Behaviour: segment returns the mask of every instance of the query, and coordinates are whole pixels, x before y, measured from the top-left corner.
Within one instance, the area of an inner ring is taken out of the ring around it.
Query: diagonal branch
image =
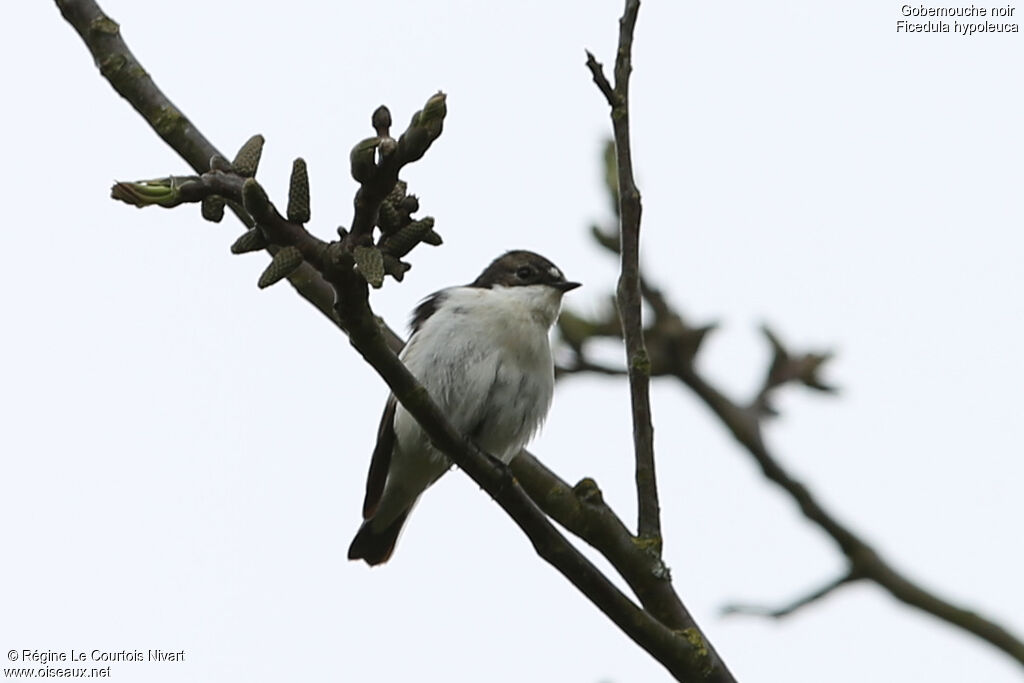
[[[530,539],[537,553],[557,569],[630,637],[660,662],[679,680],[702,679],[712,681],[732,681],[731,677],[711,656],[709,646],[696,629],[679,632],[667,628],[650,614],[636,606],[589,561],[559,533],[544,514],[519,485],[509,469],[483,453],[453,428],[425,391],[385,343],[376,321],[364,297],[356,297],[350,284],[339,298],[343,302],[342,317],[350,323],[350,338],[353,345],[385,380],[398,400],[417,420],[435,445],[493,497]],[[360,286],[365,293],[365,283],[353,282]]]
[[[625,341],[631,400],[635,457],[635,474],[638,503],[638,536],[652,542],[652,550],[660,555],[662,542],[659,505],[653,446],[653,428],[649,395],[650,375],[650,361],[643,336],[642,303],[639,269],[639,242],[642,207],[632,168],[629,121],[629,83],[633,37],[640,0],[626,0],[624,12],[621,18],[617,53],[614,71],[615,85],[611,88],[601,66],[589,51],[587,63],[595,82],[610,105],[617,161],[618,199],[620,222],[621,265],[617,291],[617,304]]]
[[[673,369],[672,374],[694,391],[716,415],[759,464],[766,478],[783,488],[798,504],[802,513],[830,536],[848,559],[856,576],[876,582],[898,600],[972,633],[1007,653],[1024,665],[1024,644],[1004,628],[974,611],[952,604],[924,588],[898,571],[861,537],[840,521],[822,505],[809,489],[789,474],[764,443],[759,416],[756,408],[742,408],[709,383],[695,368],[692,363],[684,363]]]

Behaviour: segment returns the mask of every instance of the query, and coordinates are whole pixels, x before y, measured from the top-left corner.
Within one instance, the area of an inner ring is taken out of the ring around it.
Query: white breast
[[[402,358],[411,371],[422,383],[456,428],[468,436],[484,450],[507,462],[530,440],[545,418],[551,401],[554,379],[548,334],[560,307],[561,293],[551,287],[536,286],[489,289],[462,287],[446,291],[437,311],[426,320],[403,351]],[[400,451],[415,450],[425,439],[416,422],[399,406],[395,424]]]

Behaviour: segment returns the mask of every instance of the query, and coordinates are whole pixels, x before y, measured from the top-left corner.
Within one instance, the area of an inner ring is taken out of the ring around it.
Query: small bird
[[[413,312],[412,334],[400,357],[454,426],[481,449],[508,464],[538,430],[550,407],[554,384],[553,363],[548,334],[559,313],[563,294],[581,285],[566,280],[560,269],[540,254],[517,249],[498,257],[471,284],[443,289],[423,300]],[[370,466],[363,509],[364,521],[348,549],[349,560],[363,559],[371,567],[389,560],[404,522],[420,495],[452,466],[448,458],[434,448],[414,418],[390,395],[385,406]]]

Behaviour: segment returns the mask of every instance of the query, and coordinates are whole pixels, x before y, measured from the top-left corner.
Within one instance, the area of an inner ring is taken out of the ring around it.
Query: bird
[[[511,250],[492,261],[471,284],[443,289],[427,297],[415,308],[411,322],[412,335],[399,356],[455,428],[485,452],[508,465],[541,427],[551,404],[555,377],[548,333],[559,315],[563,295],[581,285],[567,280],[560,269],[543,256],[528,250]],[[348,548],[348,558],[375,566],[389,561],[406,519],[422,493],[452,467],[450,460],[433,446],[424,431],[393,395],[387,397],[367,478],[362,524]]]

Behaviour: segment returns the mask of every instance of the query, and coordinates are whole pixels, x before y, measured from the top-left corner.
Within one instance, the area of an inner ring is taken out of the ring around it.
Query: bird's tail
[[[368,565],[373,566],[385,563],[393,553],[396,542],[411,508],[408,508],[384,529],[374,529],[372,526],[373,518],[366,520],[361,526],[350,545],[348,552],[348,559],[352,560],[363,559]]]

